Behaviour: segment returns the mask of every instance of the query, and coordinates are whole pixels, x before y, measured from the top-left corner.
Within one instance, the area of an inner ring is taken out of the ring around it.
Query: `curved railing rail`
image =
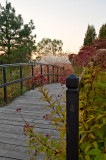
[[[49,77],[52,76],[53,76],[53,80],[52,83],[54,83],[55,81],[55,77],[57,77],[56,79],[56,83],[57,81],[58,83],[58,78],[63,75],[64,67],[60,67],[55,65],[40,63],[16,63],[14,64],[8,64],[0,65],[0,70],[2,70],[3,74],[3,81],[1,85],[0,83],[0,88],[4,88],[4,100],[6,103],[7,99],[7,91],[6,87],[12,84],[14,84],[20,82],[20,86],[21,92],[22,95],[23,85],[23,81],[30,79],[31,79],[35,76],[34,73],[34,69],[37,69],[34,67],[39,65],[40,67],[40,74],[44,75],[42,76],[47,76],[48,83],[49,85],[50,80],[49,82]],[[19,74],[20,78],[12,81],[7,82],[6,68],[11,67],[17,67],[15,66],[19,67],[19,71],[20,69]],[[31,66],[31,76],[27,77],[23,77],[23,67],[25,66]],[[46,66],[47,67],[47,71],[45,75],[43,72],[43,66]],[[52,73],[49,72],[49,67],[51,66],[52,68]],[[54,70],[56,67],[57,72],[55,74]],[[32,85],[32,89],[34,89],[34,85]],[[60,69],[60,73],[59,71]]]

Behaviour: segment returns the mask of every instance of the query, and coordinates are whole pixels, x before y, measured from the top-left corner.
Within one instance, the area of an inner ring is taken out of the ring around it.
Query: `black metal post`
[[[63,75],[64,73],[64,66],[63,68]]]
[[[54,65],[53,67],[53,84],[54,82]]]
[[[42,73],[42,65],[40,65],[41,75]],[[42,82],[41,80],[41,84],[42,86]]]
[[[47,65],[47,69],[48,79],[48,85],[49,83],[49,65]]]
[[[20,84],[21,95],[22,95],[23,89],[23,84],[22,80],[21,80]],[[22,66],[20,66],[20,80],[21,78],[22,79]]]
[[[31,66],[32,70],[32,75],[34,78],[34,72],[33,68],[34,66],[33,65]],[[32,88],[34,91],[34,84],[32,84]]]
[[[58,65],[57,67],[57,83],[58,81]]]
[[[42,75],[42,65],[40,65],[41,73]]]
[[[3,77],[4,85],[6,82],[6,69],[7,68],[3,67]],[[7,90],[5,85],[4,88],[4,102],[7,102]]]
[[[66,80],[66,87],[68,88],[66,92],[66,160],[78,160],[78,150],[79,134],[79,78],[75,75],[73,74],[69,76]]]

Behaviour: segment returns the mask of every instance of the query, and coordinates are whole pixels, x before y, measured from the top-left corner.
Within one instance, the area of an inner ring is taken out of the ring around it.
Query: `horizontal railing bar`
[[[55,74],[51,73],[49,74],[42,74],[43,76],[54,75],[54,76],[57,75],[62,76],[64,74]]]
[[[32,76],[28,77],[27,77],[19,79],[5,83],[5,84],[0,85],[0,88],[2,88],[6,86],[8,86],[12,84],[20,82],[25,80],[32,79],[34,77]]]
[[[27,65],[34,65],[32,66],[40,65],[53,66],[59,68],[63,69],[62,68],[64,67],[61,67],[54,65],[42,63],[16,63],[12,64],[8,64],[0,65],[0,68],[7,67],[21,66],[25,65],[29,66]]]
[[[27,77],[20,79],[19,79],[5,83],[5,84],[0,85],[0,88],[2,88],[6,86],[8,86],[12,84],[20,82],[25,80],[32,79],[34,77],[32,76],[28,77]],[[51,73],[49,74],[42,74],[43,76],[54,75],[54,76],[57,75],[62,76],[62,74],[55,74]]]

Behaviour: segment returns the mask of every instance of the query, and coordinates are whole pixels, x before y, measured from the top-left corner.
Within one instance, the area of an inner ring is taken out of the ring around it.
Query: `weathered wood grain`
[[[19,113],[16,112],[16,109],[21,107],[22,109],[22,111],[21,112],[25,120],[31,124],[35,123],[35,128],[36,126],[35,132],[43,132],[44,135],[49,134],[53,135],[53,138],[58,137],[59,137],[59,134],[53,129],[55,128],[51,128],[50,122],[48,119],[47,121],[43,119],[43,117],[45,114],[49,114],[51,110],[49,109],[44,109],[48,102],[40,101],[39,100],[42,95],[39,91],[38,93],[38,89],[36,89],[34,90],[29,91],[23,95],[16,98],[12,103],[7,106],[5,106],[2,108],[0,108],[0,160],[30,160],[30,158],[27,153],[27,147],[25,143],[27,141],[27,137],[24,135],[23,128],[24,124],[25,124],[19,114]],[[54,84],[46,85],[46,88],[48,88],[50,92],[49,95],[54,94],[58,95],[59,93],[63,92],[63,89],[62,89],[60,84],[56,83]],[[44,160],[44,154],[40,154],[36,159],[37,160]],[[55,95],[54,98],[55,100]]]

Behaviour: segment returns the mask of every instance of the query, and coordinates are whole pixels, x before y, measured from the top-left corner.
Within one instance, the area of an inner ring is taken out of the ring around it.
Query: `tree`
[[[55,40],[57,39],[52,40],[48,38],[44,38],[38,43],[37,47],[37,51],[39,54],[40,55],[45,55],[43,56],[48,55],[54,55],[58,54],[62,52],[62,46],[63,44],[61,40]]]
[[[96,33],[95,29],[93,25],[90,26],[89,24],[85,35],[84,42],[84,44],[82,45],[86,46],[90,46],[90,45],[96,37]]]
[[[106,39],[106,23],[104,24],[103,24],[99,31],[99,38],[101,38]]]
[[[21,15],[16,16],[15,10],[16,9],[12,8],[11,3],[6,2],[5,8],[1,6],[0,15],[0,46],[2,49],[5,55],[8,55],[8,60],[10,59],[16,62],[23,62],[27,60],[31,55],[31,53],[34,49],[35,51],[35,34],[33,37],[32,32],[35,28],[34,24],[32,20],[30,20],[29,24],[24,24]]]

